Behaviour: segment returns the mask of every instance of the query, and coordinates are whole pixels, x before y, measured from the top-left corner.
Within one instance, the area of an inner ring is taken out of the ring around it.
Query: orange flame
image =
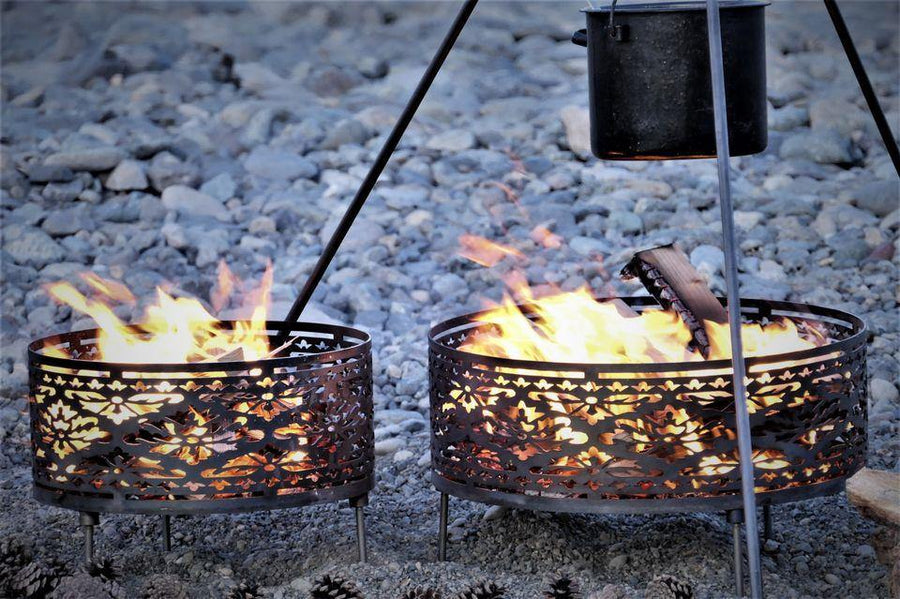
[[[507,256],[512,256],[520,259],[524,258],[523,254],[514,248],[491,241],[479,236],[469,234],[465,234],[460,237],[459,241],[461,246],[460,255],[483,266],[491,267],[495,265]]]
[[[127,325],[116,315],[111,306],[116,303],[135,303],[134,295],[121,283],[104,279],[92,273],[81,276],[90,289],[90,298],[68,283],[60,282],[48,285],[45,290],[57,301],[93,318],[98,327],[96,360],[106,360],[125,363],[176,363],[214,361],[227,354],[240,351],[244,360],[252,361],[266,357],[269,352],[268,337],[265,326],[272,283],[272,267],[269,263],[259,287],[245,294],[252,304],[252,315],[249,320],[236,322],[233,329],[226,328],[196,299],[173,296],[159,287],[156,291],[156,301],[146,308],[141,324],[134,326]],[[212,303],[217,310],[223,306],[239,283],[224,263],[219,270],[219,285],[213,292]],[[69,356],[64,350],[48,345],[44,350],[46,354],[62,357]]]
[[[491,325],[469,337],[459,348],[464,351],[495,357],[535,361],[622,364],[661,363],[705,360],[701,354],[688,348],[692,333],[674,311],[646,310],[639,314],[619,300],[597,300],[586,286],[572,292],[553,291],[539,298],[520,272],[514,271],[504,281],[510,290],[499,304],[489,304],[489,308],[478,320]],[[828,340],[822,333],[807,326],[802,333],[792,320],[782,319],[765,324],[742,324],[744,356],[763,356],[823,346]],[[484,239],[466,235],[461,241],[464,249],[462,255],[481,264],[491,265],[502,258],[499,248],[507,250],[503,255],[517,251]],[[727,359],[731,357],[729,325],[705,322],[711,348],[709,359]],[[519,307],[518,301],[528,305],[527,313]],[[480,248],[480,253],[473,251],[473,247]]]

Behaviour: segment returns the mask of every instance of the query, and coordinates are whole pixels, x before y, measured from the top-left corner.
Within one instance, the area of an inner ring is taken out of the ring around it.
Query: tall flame
[[[478,320],[489,325],[471,336],[460,346],[461,350],[486,356],[535,361],[622,364],[660,363],[704,360],[702,355],[688,347],[691,337],[690,330],[674,311],[648,310],[637,313],[620,300],[597,300],[586,286],[571,292],[556,291],[538,298],[521,273],[515,271],[504,280],[509,290],[499,304],[491,304]],[[765,324],[742,324],[744,356],[763,356],[812,348],[827,344],[826,335],[807,325],[800,330],[794,321],[782,318]],[[463,236],[461,255],[481,264],[494,264],[505,255],[523,256],[518,251],[474,236]],[[706,321],[705,325],[711,344],[710,359],[726,359],[731,357],[729,325]],[[529,306],[524,312],[519,301]]]
[[[259,360],[269,355],[269,345],[265,325],[273,277],[272,268],[269,263],[258,287],[244,294],[253,309],[250,319],[236,322],[233,328],[227,328],[196,299],[174,296],[161,288],[157,287],[155,302],[147,307],[139,325],[129,326],[116,315],[112,307],[116,303],[135,304],[134,295],[122,283],[104,279],[93,273],[84,273],[81,278],[89,289],[88,297],[69,283],[61,282],[48,285],[45,290],[57,301],[80,313],[90,316],[97,324],[98,330],[96,359],[127,363],[177,363],[214,361],[228,354],[241,355],[244,360]],[[217,312],[225,306],[230,296],[241,284],[222,262],[217,287],[213,290],[211,302]],[[66,357],[66,351],[48,345],[45,354]]]

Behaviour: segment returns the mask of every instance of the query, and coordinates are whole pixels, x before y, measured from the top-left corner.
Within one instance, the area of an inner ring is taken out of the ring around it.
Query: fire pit
[[[290,346],[273,359],[161,364],[114,363],[97,359],[97,330],[74,331],[33,342],[29,348],[30,410],[32,431],[34,496],[42,503],[80,511],[86,534],[86,552],[91,557],[93,528],[102,512],[164,515],[164,543],[168,547],[169,515],[265,510],[347,499],[356,509],[359,558],[366,559],[362,508],[373,485],[373,451],[371,345],[369,335],[343,326],[270,322],[264,324],[270,337],[290,336]],[[67,357],[53,357],[53,348],[61,349]],[[235,328],[233,321],[220,323],[225,330]]]
[[[735,510],[741,509],[740,477],[735,439],[735,416],[729,360],[631,364],[557,363],[489,357],[458,349],[476,334],[492,326],[478,319],[484,312],[454,318],[432,328],[429,339],[433,482],[442,495],[440,554],[444,558],[446,545],[447,495],[505,506],[563,512],[622,513]],[[745,300],[741,309],[746,322],[761,322],[784,316],[800,319],[827,331],[829,342],[817,348],[747,359],[749,401],[758,502],[764,506],[838,492],[846,479],[863,466],[866,454],[866,329],[860,318],[832,309],[785,302]],[[625,299],[636,312],[657,306],[651,297]]]

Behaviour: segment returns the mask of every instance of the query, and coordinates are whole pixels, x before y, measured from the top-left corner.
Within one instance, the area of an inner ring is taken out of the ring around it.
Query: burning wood
[[[711,344],[705,325],[706,321],[727,325],[728,320],[726,310],[708,288],[704,279],[694,268],[685,254],[675,246],[671,244],[637,252],[620,273],[626,279],[637,278],[665,310],[671,309],[675,311],[691,332],[692,341],[690,345],[707,358],[710,356]]]

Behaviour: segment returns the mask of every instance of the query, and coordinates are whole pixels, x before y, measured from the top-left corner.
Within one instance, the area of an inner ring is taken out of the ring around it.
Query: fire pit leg
[[[736,596],[743,597],[743,561],[741,537],[741,523],[744,521],[743,512],[740,508],[735,510],[731,510],[726,513],[726,519],[732,525],[734,571]]]
[[[368,495],[363,495],[349,500],[350,506],[355,508],[358,560],[361,563],[367,563],[367,548],[364,507],[368,504]]]
[[[80,512],[80,517],[79,522],[83,529],[85,538],[85,562],[88,564],[92,563],[94,551],[94,527],[99,525],[99,514],[92,512]]]
[[[441,493],[440,504],[439,540],[438,555],[438,561],[446,561],[448,516],[449,508],[449,495],[445,493]]]
[[[167,552],[171,551],[171,515],[164,515],[162,518],[162,546],[164,551]]]
[[[773,530],[771,510],[771,504],[767,504],[763,506],[763,518],[764,522],[763,529],[763,535],[765,540],[767,541],[771,539],[773,535]]]

